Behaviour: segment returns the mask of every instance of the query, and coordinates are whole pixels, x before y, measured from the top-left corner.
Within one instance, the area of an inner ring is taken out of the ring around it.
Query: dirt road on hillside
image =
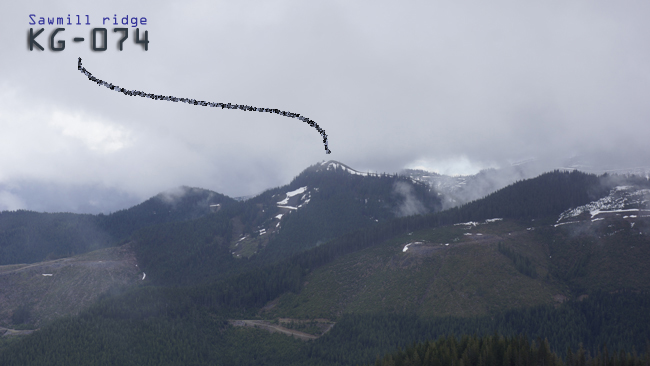
[[[293,336],[299,339],[307,341],[308,340],[313,340],[318,338],[318,336],[313,335],[295,330],[290,329],[277,325],[271,324],[270,322],[261,320],[228,320],[229,323],[234,326],[246,326],[264,329],[270,332],[277,332]]]

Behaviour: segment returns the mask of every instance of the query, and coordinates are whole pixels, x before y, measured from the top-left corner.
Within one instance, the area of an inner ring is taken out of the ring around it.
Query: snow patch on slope
[[[289,199],[295,196],[303,193],[307,190],[307,186],[304,186],[292,191],[286,193],[286,198],[281,201],[277,202],[278,205],[286,205],[289,203]]]
[[[461,223],[454,224],[454,226],[464,225],[467,226],[476,226],[480,224],[477,222],[469,221],[471,222]]]
[[[403,252],[406,252],[407,251],[409,246],[412,245],[418,245],[423,244],[423,242],[417,241],[416,242],[412,242],[405,245],[403,249]]]
[[[293,191],[288,192],[286,193],[287,197],[292,197],[303,193],[307,190],[307,186],[306,186],[299,188]]]
[[[297,210],[299,208],[291,206],[278,205],[277,207],[280,208],[284,208],[293,210]]]
[[[489,219],[485,220],[486,223],[497,222],[497,221],[501,221],[504,219],[502,218],[494,218],[493,219]]]
[[[626,209],[626,207],[642,205],[647,206],[650,193],[650,189],[635,189],[630,186],[618,186],[611,190],[609,195],[591,203],[568,210],[562,213],[557,220],[558,223],[563,220],[578,216],[586,212],[590,213],[592,220],[598,215],[604,213],[617,213],[624,212],[639,211],[639,209]]]
[[[491,219],[486,219],[483,223],[475,222],[472,221],[463,223],[458,223],[454,224],[454,226],[458,226],[462,225],[470,227],[468,226],[470,226],[474,227],[480,225],[490,223],[501,221],[504,219],[502,218],[495,218]]]

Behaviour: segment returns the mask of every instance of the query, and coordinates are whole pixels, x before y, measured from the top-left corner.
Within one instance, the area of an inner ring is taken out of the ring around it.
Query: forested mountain
[[[143,269],[149,273],[152,282],[162,285],[185,285],[201,283],[253,268],[263,267],[324,243],[347,233],[367,227],[373,227],[408,213],[420,213],[435,212],[439,207],[439,198],[425,185],[396,175],[377,175],[363,176],[339,163],[329,162],[315,165],[307,169],[286,186],[269,190],[251,199],[227,206],[215,213],[196,220],[149,227],[132,235],[133,245]]]
[[[107,215],[84,215],[61,213],[49,214],[24,211],[0,213],[0,264],[28,263],[74,255],[116,244],[142,228],[158,224],[191,220],[228,207],[234,207],[229,218],[232,229],[229,247],[236,257],[248,257],[264,249],[266,256],[279,259],[334,238],[346,232],[402,216],[435,212],[441,208],[440,198],[428,185],[395,175],[376,175],[357,172],[338,162],[325,162],[308,168],[285,187],[269,190],[254,198],[240,202],[211,191],[184,187],[175,192],[162,193],[134,207]],[[582,192],[582,197],[557,196],[548,201],[567,208],[577,203],[587,203],[589,199],[603,193],[598,189],[595,175],[590,182],[579,182],[581,175],[575,172],[574,184],[589,184],[591,192]],[[544,181],[539,192],[533,187],[524,188],[518,200],[521,209],[508,217],[519,217],[525,209],[534,215],[541,207],[531,208],[527,202],[536,194],[549,194],[559,182]],[[499,198],[491,195],[490,201],[500,205]],[[482,211],[491,210],[485,202],[481,204]],[[287,195],[302,190],[300,194]]]
[[[118,211],[106,216],[98,215],[99,226],[118,240],[126,238],[139,229],[149,226],[171,222],[181,222],[196,219],[220,210],[238,204],[234,199],[218,193],[204,189],[187,187],[183,186],[170,191],[161,193],[147,200],[140,204],[125,210]]]
[[[79,254],[116,244],[126,239],[140,229],[156,225],[192,220],[222,210],[221,220],[229,220],[232,227],[227,245],[236,256],[250,257],[270,244],[267,255],[278,259],[334,238],[348,231],[404,215],[434,212],[440,208],[440,200],[427,186],[396,175],[378,175],[364,176],[336,161],[314,165],[307,169],[286,186],[272,189],[246,201],[238,201],[217,193],[197,188],[184,187],[160,194],[136,206],[107,215],[85,215],[65,213],[39,213],[26,211],[0,212],[0,264],[29,263]]]
[[[362,174],[334,161],[311,166],[287,185],[238,203],[227,199],[213,207],[214,212],[199,217],[153,225],[142,225],[125,239],[147,277],[142,286],[113,291],[79,315],[52,322],[30,336],[0,346],[0,364],[206,364],[345,365],[371,363],[398,348],[452,334],[460,337],[465,334],[541,337],[559,357],[567,357],[567,346],[577,351],[580,343],[594,356],[603,343],[610,349],[642,352],[648,339],[650,264],[650,224],[643,198],[622,200],[622,191],[629,197],[643,197],[648,179],[599,177],[578,172],[550,172],[533,179],[517,182],[486,197],[449,210],[439,211],[439,196],[428,187],[401,176]],[[286,318],[309,320],[325,317],[337,324],[318,340],[305,343],[261,330],[230,327],[226,319],[264,318],[270,321]],[[540,343],[530,345],[514,337],[516,349],[540,352]],[[621,203],[620,207],[596,203],[609,201]],[[499,344],[498,337],[485,340],[486,344]]]
[[[44,260],[71,256],[114,245],[127,238],[138,229],[157,224],[195,219],[226,205],[233,204],[237,202],[218,193],[196,188],[182,187],[176,190],[159,194],[136,206],[107,215],[91,215],[64,213],[40,213],[21,210],[0,212],[0,265],[19,263],[32,263]]]
[[[282,219],[280,232],[269,244],[262,254],[272,258],[281,258],[336,238],[347,232],[378,224],[394,218],[440,211],[440,198],[426,185],[397,175],[373,174],[359,173],[340,163],[330,161],[309,167],[289,184],[288,188],[307,187],[309,194],[309,204],[302,208],[298,216],[289,211],[287,217]]]
[[[13,212],[0,212],[0,264],[31,263],[68,256],[89,251],[107,246],[114,240],[109,234],[98,228],[96,216],[90,215],[85,215],[65,213],[40,213],[20,210]]]

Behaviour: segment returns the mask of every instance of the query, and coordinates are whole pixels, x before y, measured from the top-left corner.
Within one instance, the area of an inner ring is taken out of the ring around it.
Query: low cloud
[[[0,191],[0,211],[13,211],[26,208],[25,204],[20,197],[10,192],[6,191]]]
[[[104,153],[111,153],[122,149],[128,145],[132,140],[130,131],[124,127],[84,116],[79,114],[72,114],[62,111],[56,110],[51,115],[50,125],[60,130],[63,136],[74,138],[82,141],[88,149]]]
[[[189,188],[182,186],[184,187],[177,187],[163,192],[158,195],[162,200],[164,202],[168,204],[173,205],[185,196]]]
[[[413,187],[409,184],[405,182],[400,181],[395,183],[394,188],[395,193],[403,198],[402,204],[399,204],[396,210],[399,217],[409,216],[428,213],[428,211],[425,207],[415,196],[413,191]]]

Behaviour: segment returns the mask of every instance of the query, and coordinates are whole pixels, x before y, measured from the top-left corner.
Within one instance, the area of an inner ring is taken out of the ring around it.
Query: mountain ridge
[[[371,362],[380,348],[382,352],[437,332],[518,332],[548,336],[561,331],[554,344],[564,347],[583,340],[592,346],[602,340],[629,347],[640,343],[624,337],[648,333],[637,324],[647,318],[647,300],[641,293],[637,299],[625,295],[626,291],[645,292],[650,281],[650,218],[625,217],[626,212],[612,212],[593,222],[586,210],[571,219],[581,223],[556,226],[562,213],[597,202],[611,194],[620,180],[576,172],[555,171],[514,183],[483,198],[448,210],[399,217],[393,207],[379,204],[373,214],[383,211],[387,218],[378,222],[365,217],[363,209],[357,213],[368,225],[345,230],[321,243],[305,240],[305,232],[315,232],[321,221],[299,221],[300,217],[320,218],[326,206],[355,213],[350,207],[364,208],[374,195],[400,205],[405,199],[394,190],[398,183],[410,184],[414,195],[433,196],[430,187],[396,175],[360,176],[339,168],[299,175],[289,185],[269,190],[243,204],[223,204],[217,211],[192,220],[162,223],[137,230],[129,239],[139,266],[147,275],[143,285],[105,297],[75,316],[54,321],[28,337],[0,349],[0,360],[18,360],[28,356],[70,361],[71,355],[101,354],[103,360],[127,355],[126,364],[154,356],[173,361],[178,354],[205,362],[252,363],[274,358],[274,364],[310,364],[329,365]],[[290,316],[294,319],[334,318],[338,324],[312,344],[298,345],[279,335],[227,326],[227,319],[266,319],[272,323],[278,316]],[[271,237],[266,228],[276,224],[302,240],[269,241],[253,256],[237,258],[229,246],[239,241],[247,224],[252,230],[250,240]],[[621,333],[614,323],[604,318],[603,311],[625,320],[634,333]],[[602,328],[585,329],[587,319],[603,319]],[[624,292],[617,299],[597,294],[601,291]],[[70,352],[70,345],[84,345],[81,353]],[[616,310],[623,299],[634,308]],[[288,210],[282,218],[275,220],[278,210]],[[279,349],[291,357],[277,359]],[[641,191],[647,179],[634,183]],[[292,230],[289,218],[300,224]],[[609,301],[607,309],[598,306]]]

